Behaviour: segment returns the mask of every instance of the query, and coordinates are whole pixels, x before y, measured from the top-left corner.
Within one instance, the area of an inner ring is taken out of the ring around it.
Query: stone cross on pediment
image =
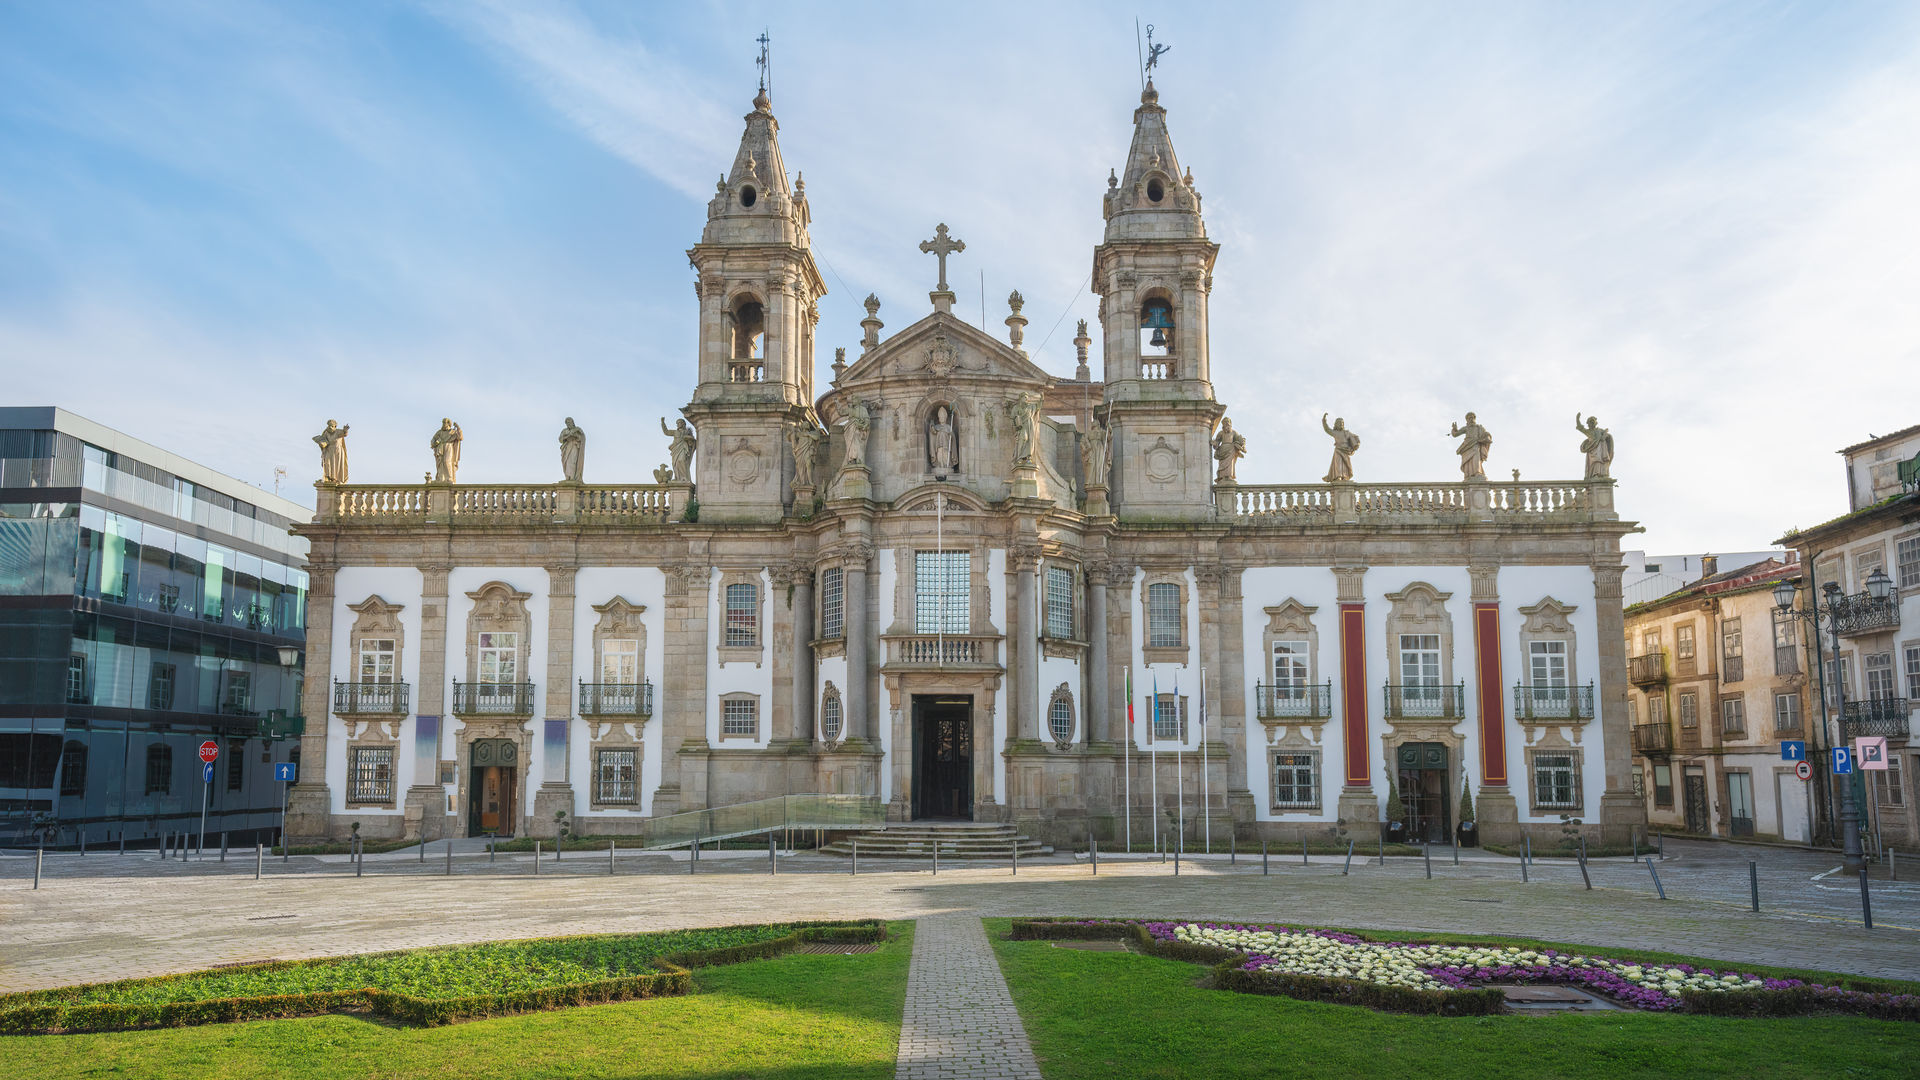
[[[919,243],[919,249],[924,253],[934,253],[938,260],[938,281],[937,292],[949,292],[946,276],[946,258],[951,253],[965,251],[965,242],[949,236],[948,226],[942,223],[936,226],[934,239]]]

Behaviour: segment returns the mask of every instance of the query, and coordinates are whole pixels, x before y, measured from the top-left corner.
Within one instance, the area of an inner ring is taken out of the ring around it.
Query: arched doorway
[[[468,836],[489,835],[511,836],[514,831],[518,757],[518,746],[508,739],[482,739],[471,742],[470,751]]]

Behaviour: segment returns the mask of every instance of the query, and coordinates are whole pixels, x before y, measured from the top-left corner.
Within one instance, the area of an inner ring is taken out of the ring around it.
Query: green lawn
[[[694,995],[561,1010],[433,1028],[402,1028],[344,1015],[137,1032],[0,1038],[5,1074],[47,1080],[70,1077],[126,1077],[140,1080],[274,1078],[555,1078],[579,1080],[652,1077],[800,1080],[892,1077],[911,949],[912,923],[894,923],[895,937],[870,956],[794,955],[696,971]]]
[[[1177,1078],[1417,1076],[1422,1080],[1459,1078],[1720,1077],[1905,1077],[1914,1075],[1915,1025],[1850,1018],[1743,1020],[1624,1012],[1583,1015],[1436,1018],[1392,1015],[1351,1007],[1202,989],[1202,966],[1140,955],[1062,950],[1045,941],[1005,941],[1009,920],[993,919],[986,927],[1047,1080],[1107,1080],[1112,1077]]]

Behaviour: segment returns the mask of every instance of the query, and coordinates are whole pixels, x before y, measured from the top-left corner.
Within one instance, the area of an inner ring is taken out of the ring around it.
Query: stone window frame
[[[1920,589],[1920,531],[1910,531],[1904,534],[1895,536],[1890,540],[1894,553],[1894,568],[1891,574],[1895,587],[1902,590]],[[1913,571],[1913,580],[1907,580],[1909,568]],[[1905,558],[1909,554],[1913,555],[1911,559]]]
[[[1279,814],[1309,814],[1319,812],[1323,806],[1325,786],[1324,767],[1324,755],[1320,746],[1282,745],[1268,747],[1266,778],[1271,812]],[[1305,764],[1292,763],[1287,767],[1297,769],[1303,767],[1310,768],[1312,801],[1284,801],[1279,798],[1278,772],[1281,757],[1305,757],[1309,759]]]
[[[1391,606],[1383,622],[1386,637],[1389,683],[1396,686],[1403,685],[1400,642],[1403,635],[1438,634],[1440,646],[1441,688],[1455,688],[1453,618],[1445,607],[1453,592],[1443,592],[1425,581],[1414,581],[1397,592],[1385,594]]]
[[[345,805],[350,808],[394,809],[398,786],[399,752],[397,741],[358,740],[348,743],[346,759]],[[361,786],[359,776],[360,758],[363,753],[383,753],[387,756],[384,798],[380,798],[378,790],[369,791]],[[377,724],[372,730],[378,732]]]
[[[817,717],[818,728],[817,737],[821,743],[831,746],[837,745],[845,739],[847,733],[844,696],[833,680],[826,680],[822,690],[820,707]],[[839,716],[839,732],[829,735],[826,722],[829,702],[833,705]]]
[[[1674,624],[1673,632],[1673,659],[1676,675],[1686,676],[1695,674],[1697,662],[1697,625],[1694,619]]]
[[[1847,553],[1848,569],[1853,573],[1853,587],[1846,592],[1856,593],[1865,591],[1867,579],[1875,568],[1885,570],[1887,565],[1887,551],[1884,541],[1875,540],[1852,549]]]
[[[1150,743],[1185,745],[1189,738],[1190,702],[1189,695],[1182,693],[1176,696],[1172,690],[1163,691],[1156,697],[1149,688],[1146,722]],[[1159,704],[1159,712],[1163,713],[1170,708],[1175,712],[1173,722],[1178,733],[1165,737],[1160,736],[1155,704]],[[1161,699],[1175,699],[1169,703],[1162,702]]]
[[[763,665],[768,634],[766,611],[769,584],[762,580],[763,572],[758,569],[734,569],[722,571],[718,576],[716,597],[718,617],[716,653],[721,666],[731,663],[752,662],[757,668]],[[725,644],[728,590],[732,585],[752,585],[755,590],[755,644],[751,646],[730,646]]]
[[[1670,810],[1675,807],[1675,785],[1671,762],[1653,761],[1649,778],[1649,789],[1652,793],[1654,809]],[[1659,773],[1664,769],[1667,773],[1667,782],[1664,786],[1665,798],[1664,803],[1660,796],[1663,786],[1659,782]]]
[[[639,810],[641,803],[641,781],[644,764],[644,747],[636,741],[616,744],[595,742],[589,749],[590,773],[589,805],[591,810]],[[602,777],[603,754],[632,754],[632,795],[626,799],[607,799]]]
[[[1745,739],[1751,734],[1747,721],[1745,706],[1745,696],[1741,694],[1731,694],[1718,699],[1719,725],[1719,732],[1723,739]],[[1729,717],[1737,713],[1739,718],[1739,725],[1737,729],[1729,726]]]
[[[405,629],[399,617],[404,605],[390,603],[377,593],[370,595],[360,603],[348,605],[348,609],[354,612],[356,617],[348,635],[349,679],[344,680],[359,684],[361,677],[361,644],[364,639],[380,640],[391,639],[394,643],[394,683],[404,683]]]
[[[1580,748],[1562,745],[1533,747],[1526,750],[1527,788],[1531,813],[1535,815],[1570,813],[1577,816],[1584,810],[1584,754]],[[1544,756],[1570,758],[1571,800],[1566,802],[1548,801],[1542,798],[1539,767],[1539,759]]]
[[[817,572],[817,615],[815,645],[830,641],[844,641],[846,617],[845,602],[845,568],[837,563],[821,567]],[[836,612],[838,624],[837,632],[829,633],[829,611]],[[837,604],[837,609],[829,605],[830,592]],[[829,579],[835,583],[829,590]]]
[[[917,553],[938,551],[966,551],[969,556],[969,636],[988,636],[1000,633],[991,622],[991,596],[988,570],[991,547],[988,540],[964,536],[937,537],[932,522],[922,522],[925,532],[916,532],[894,546],[894,623],[886,633],[891,636],[921,636],[917,622]],[[962,501],[949,497],[949,510],[968,509]]]
[[[1075,707],[1074,698],[1069,684],[1063,681],[1051,692],[1046,710],[1047,734],[1053,746],[1060,750],[1066,750],[1072,746],[1079,731],[1079,715]],[[1054,728],[1055,709],[1061,705],[1065,706],[1067,713],[1067,735],[1062,739]]]
[[[621,595],[616,595],[605,603],[590,606],[598,616],[592,631],[592,648],[588,683],[604,683],[605,644],[612,640],[637,640],[636,686],[647,683],[647,667],[648,633],[644,618],[647,606],[630,602]]]
[[[1058,558],[1051,558],[1042,561],[1038,571],[1040,582],[1040,625],[1042,638],[1055,641],[1078,642],[1085,640],[1079,635],[1082,619],[1077,594],[1083,578],[1079,567],[1073,562]],[[1056,570],[1066,574],[1065,594],[1066,602],[1067,632],[1063,635],[1053,633],[1053,584]]]
[[[1175,664],[1184,666],[1188,664],[1191,652],[1189,613],[1194,597],[1185,569],[1143,569],[1138,593],[1141,616],[1141,648],[1145,664]],[[1152,644],[1151,593],[1155,585],[1171,585],[1176,587],[1179,600],[1177,625],[1181,644],[1170,646]]]
[[[1581,684],[1579,680],[1577,624],[1573,617],[1579,606],[1562,603],[1550,595],[1545,595],[1535,604],[1518,608],[1518,613],[1524,617],[1518,635],[1521,669],[1520,684],[1529,688],[1533,687],[1533,645],[1537,642],[1557,641],[1563,643],[1567,690],[1576,695]],[[1592,721],[1571,716],[1540,717],[1540,721],[1566,725],[1581,725]]]
[[[1675,711],[1678,724],[1682,730],[1697,729],[1699,724],[1698,690],[1679,690],[1677,694]],[[1691,711],[1691,719],[1688,718]]]
[[[717,739],[724,742],[735,741],[758,742],[761,734],[764,718],[761,706],[761,695],[752,692],[739,691],[720,694],[718,698],[719,706],[718,724],[716,730]],[[750,703],[752,707],[754,728],[752,732],[731,734],[726,731],[727,721],[726,714],[728,703]]]
[[[533,594],[517,590],[505,581],[493,580],[466,594],[473,603],[466,617],[466,648],[465,667],[467,683],[478,683],[480,633],[517,633],[516,683],[532,684],[530,655],[532,631],[532,619],[526,603]]]

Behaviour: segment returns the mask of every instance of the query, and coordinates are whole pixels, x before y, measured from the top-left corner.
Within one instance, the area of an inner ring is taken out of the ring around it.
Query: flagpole
[[[1131,669],[1129,664],[1126,670],[1125,686],[1127,723],[1125,740],[1123,744],[1123,781],[1126,819],[1125,826],[1126,852],[1131,855],[1131,826],[1132,810],[1130,789],[1131,785],[1130,749],[1135,737],[1133,710],[1133,704],[1131,698]]]
[[[1205,851],[1210,855],[1211,847],[1210,814],[1210,796],[1206,734],[1207,712],[1206,679],[1204,666],[1200,672],[1201,683],[1200,694],[1200,725],[1203,797],[1202,803],[1203,815],[1203,830],[1205,834]]]
[[[1153,676],[1153,695],[1151,701],[1151,726],[1149,734],[1150,768],[1150,823],[1154,837],[1154,851],[1161,851],[1161,835],[1158,828],[1157,776],[1158,716],[1160,705],[1157,687],[1157,672]]]
[[[1180,738],[1176,751],[1176,794],[1177,850],[1184,853],[1184,750],[1186,734],[1184,720],[1182,713],[1176,673],[1173,686],[1174,709],[1176,713],[1175,722]]]

